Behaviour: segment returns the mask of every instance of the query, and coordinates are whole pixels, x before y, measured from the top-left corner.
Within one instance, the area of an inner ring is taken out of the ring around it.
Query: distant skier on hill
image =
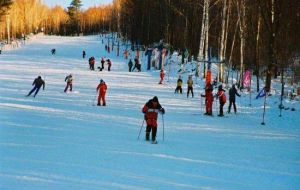
[[[147,125],[146,130],[146,141],[149,141],[150,139],[150,133],[152,130],[152,143],[157,143],[156,139],[157,129],[157,123],[158,113],[165,114],[165,111],[160,104],[157,97],[155,96],[146,103],[142,109],[142,111],[145,115],[144,117],[146,121]]]
[[[208,82],[205,87],[205,95],[200,95],[203,97],[205,97],[205,101],[206,109],[205,115],[207,115],[212,116],[212,112],[213,96],[213,88],[212,84]]]
[[[94,57],[90,57],[89,60],[89,62],[90,70],[94,70],[95,58]]]
[[[130,59],[128,63],[129,72],[131,72],[133,64],[132,60]]]
[[[109,72],[111,69],[112,63],[110,59],[107,59],[108,69]]]
[[[141,65],[139,59],[136,57],[134,60],[135,64],[133,69],[132,70],[133,72],[136,68],[139,73],[141,70]]]
[[[84,59],[86,55],[86,53],[84,49],[82,53],[82,58]]]
[[[106,106],[106,102],[105,97],[107,89],[107,86],[105,82],[101,79],[100,82],[100,84],[98,85],[96,90],[99,91],[98,101],[97,106],[101,106],[101,100],[102,102],[102,106]]]
[[[65,77],[65,82],[67,82],[66,86],[64,90],[65,94],[70,86],[70,91],[72,91],[72,85],[73,79],[72,74],[69,74],[69,75]]]
[[[235,102],[235,99],[236,95],[240,97],[241,95],[238,93],[236,87],[235,89],[235,84],[233,84],[229,91],[229,102],[228,113],[230,113],[231,108],[232,104],[233,104],[235,115],[237,111],[237,110]]]
[[[51,54],[54,55],[55,55],[56,51],[57,50],[53,48],[52,50],[51,48]]]
[[[160,74],[160,80],[159,84],[162,84],[164,79],[165,74],[163,69],[161,69]]]
[[[190,91],[192,95],[192,97],[194,97],[193,88],[193,83],[192,76],[190,75],[187,82],[188,87],[187,94],[187,99],[189,96]]]
[[[183,82],[180,75],[179,76],[179,77],[177,81],[177,86],[175,90],[175,93],[181,93],[182,95],[182,84]]]
[[[27,97],[29,96],[35,91],[34,97],[37,95],[42,85],[43,87],[43,91],[45,87],[45,83],[44,80],[42,80],[41,76],[38,76],[34,81],[32,85],[34,85],[34,88],[28,93]]]
[[[103,57],[101,59],[101,66],[100,71],[104,70],[104,67],[105,61]]]
[[[220,105],[219,115],[217,116],[222,117],[224,116],[223,112],[223,108],[226,102],[226,98],[225,91],[222,86],[223,85],[219,85],[218,89],[218,93],[216,95],[217,98],[218,96]]]

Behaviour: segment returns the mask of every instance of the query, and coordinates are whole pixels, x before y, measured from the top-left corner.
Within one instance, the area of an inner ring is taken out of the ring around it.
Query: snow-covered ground
[[[0,190],[51,190],[134,189],[138,190],[155,189],[169,190],[180,189],[278,189],[291,190],[300,189],[300,156],[299,103],[284,101],[286,107],[295,107],[297,111],[283,110],[282,117],[278,117],[279,113],[278,104],[280,98],[276,95],[267,99],[266,125],[261,126],[263,99],[254,100],[256,94],[252,94],[252,107],[249,106],[249,95],[243,93],[242,98],[237,98],[238,115],[228,114],[221,119],[214,110],[214,117],[207,117],[203,115],[204,104],[199,95],[200,87],[195,88],[195,98],[186,99],[186,95],[174,94],[177,76],[170,76],[170,81],[162,85],[157,84],[159,80],[159,71],[128,73],[127,61],[120,57],[116,57],[115,53],[107,54],[99,37],[95,36],[81,37],[69,37],[39,36],[37,39],[19,49],[3,52],[0,57]],[[158,144],[154,145],[144,141],[144,128],[140,140],[136,140],[143,121],[142,105],[156,95],[167,112],[162,119],[159,115]],[[87,59],[91,56],[95,56],[99,67],[101,55],[111,58],[113,63],[111,72],[88,71]],[[99,79],[105,80],[108,86],[106,107],[93,106]],[[36,98],[24,96],[31,90],[33,81],[39,74],[46,80],[46,89],[40,91]],[[62,93],[65,86],[64,77],[71,72],[74,77],[74,93]],[[81,54],[84,48],[88,57],[82,60]],[[56,55],[51,55],[50,50],[56,47]],[[163,140],[163,118],[165,140]],[[226,111],[229,103],[224,106]]]

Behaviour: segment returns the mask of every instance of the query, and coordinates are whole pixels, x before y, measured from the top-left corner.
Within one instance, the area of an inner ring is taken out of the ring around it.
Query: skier
[[[133,72],[136,68],[137,69],[139,73],[141,70],[141,66],[139,62],[139,59],[136,57],[134,60],[135,64],[133,69],[132,70]]]
[[[190,90],[193,98],[194,97],[193,88],[193,83],[192,76],[190,75],[187,82],[188,88],[187,93],[187,97],[188,99],[189,95]]]
[[[228,113],[230,113],[231,108],[232,104],[233,104],[235,115],[237,111],[235,101],[235,97],[236,95],[240,97],[241,95],[238,93],[236,87],[235,89],[235,84],[233,84],[229,91],[229,101],[230,101],[228,109]]]
[[[112,65],[112,63],[110,59],[107,59],[108,69],[109,72],[110,70],[110,69]]]
[[[95,58],[94,57],[90,57],[89,60],[89,62],[90,70],[94,70]]]
[[[161,69],[160,74],[160,80],[159,84],[162,84],[164,79],[165,74],[163,69]]]
[[[105,61],[103,57],[101,59],[101,67],[100,71],[102,71],[104,69],[104,65]]]
[[[160,104],[157,97],[155,96],[146,103],[141,111],[146,115],[144,116],[147,124],[146,131],[146,141],[149,141],[150,139],[150,133],[152,130],[152,143],[157,143],[156,139],[157,127],[157,122],[158,112],[162,114],[165,114],[165,111]]]
[[[42,80],[41,76],[38,76],[34,81],[32,85],[33,86],[34,84],[34,88],[28,93],[27,97],[29,96],[35,91],[34,97],[36,96],[39,91],[42,85],[43,87],[43,91],[45,87],[45,83],[44,80]]]
[[[73,79],[72,74],[69,74],[69,75],[65,77],[65,82],[67,82],[67,84],[64,90],[65,94],[70,86],[70,91],[72,91],[72,85]]]
[[[125,59],[128,59],[129,53],[130,52],[126,49],[125,49],[123,54],[124,54]]]
[[[99,91],[98,101],[97,106],[101,106],[101,99],[102,101],[102,106],[106,106],[105,95],[106,95],[107,87],[106,83],[105,83],[101,78],[100,83],[97,87],[96,91]]]
[[[222,87],[222,85],[219,85],[218,90],[218,94],[217,92],[216,97],[219,97],[219,101],[220,105],[219,115],[217,116],[222,117],[224,116],[223,111],[223,106],[224,106],[226,102],[226,98],[225,91]]]
[[[83,50],[82,54],[83,60],[85,58],[86,54],[85,50]]]
[[[212,116],[212,112],[213,96],[213,88],[212,84],[208,82],[206,85],[205,90],[205,95],[200,95],[203,97],[205,97],[206,112],[205,115],[207,115]]]
[[[55,55],[56,51],[57,50],[53,48],[52,50],[51,48],[51,54],[54,55]]]
[[[131,58],[128,63],[129,71],[130,73],[133,65]]]
[[[182,82],[183,82],[180,75],[179,76],[179,77],[177,81],[177,86],[175,90],[175,94],[176,93],[180,92],[182,95]]]

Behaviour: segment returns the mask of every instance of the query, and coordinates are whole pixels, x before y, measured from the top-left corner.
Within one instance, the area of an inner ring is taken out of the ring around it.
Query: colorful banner
[[[244,88],[245,87],[250,87],[251,74],[249,70],[245,71],[243,83]]]

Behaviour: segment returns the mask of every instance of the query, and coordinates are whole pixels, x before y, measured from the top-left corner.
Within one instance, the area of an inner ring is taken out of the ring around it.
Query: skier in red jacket
[[[205,90],[205,95],[201,95],[204,97],[205,97],[206,112],[205,115],[207,115],[212,116],[212,112],[213,96],[213,87],[211,83],[210,85],[209,81],[206,85]]]
[[[160,74],[160,80],[159,84],[162,84],[164,79],[165,74],[163,69],[161,69]]]
[[[100,84],[98,85],[96,90],[99,91],[98,101],[97,106],[101,106],[101,99],[102,101],[102,105],[105,106],[106,106],[105,95],[106,95],[107,87],[106,83],[101,79],[100,82]]]
[[[221,84],[218,88],[218,94],[217,92],[216,96],[219,97],[220,108],[219,115],[217,116],[222,117],[224,116],[223,111],[223,106],[224,106],[226,102],[226,98],[225,91],[222,87],[222,86]]]
[[[145,119],[147,124],[146,131],[146,140],[149,141],[150,139],[150,133],[152,130],[152,143],[157,143],[156,139],[157,127],[157,121],[158,113],[164,114],[165,112],[165,111],[160,104],[157,97],[155,96],[146,103],[143,108],[142,111],[145,115]]]

